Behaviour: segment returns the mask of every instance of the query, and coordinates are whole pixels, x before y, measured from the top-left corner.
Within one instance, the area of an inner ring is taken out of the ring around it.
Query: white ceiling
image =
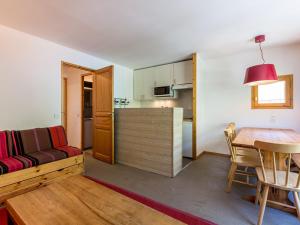
[[[300,42],[300,0],[294,0],[150,0],[2,0],[0,6],[0,23],[5,25],[78,50],[133,68],[138,68],[180,60],[190,56],[191,52],[197,52],[209,57],[228,54],[257,47],[250,40],[254,35],[263,33],[267,35],[267,45],[277,45]]]

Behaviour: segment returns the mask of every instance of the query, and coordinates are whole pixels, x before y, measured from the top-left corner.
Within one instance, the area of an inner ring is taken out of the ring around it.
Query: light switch
[[[270,120],[271,123],[276,123],[276,116],[275,115],[271,115]]]

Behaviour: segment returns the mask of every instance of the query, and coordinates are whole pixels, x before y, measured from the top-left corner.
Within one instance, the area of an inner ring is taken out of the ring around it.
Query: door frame
[[[71,63],[61,60],[61,92],[63,89],[63,81],[65,77],[63,75],[63,71],[64,67],[70,67],[75,68],[86,71],[89,73],[91,73],[95,71],[96,70],[87,67]],[[83,135],[82,137],[83,129],[83,119],[82,117],[81,119],[81,150],[83,146]],[[65,103],[65,99],[62,98],[62,93],[61,95],[61,102],[62,100],[61,108],[62,106],[62,104],[66,104],[66,112],[67,112],[68,111],[67,102],[67,98]],[[66,113],[65,118],[66,121],[68,121],[68,114]],[[61,124],[63,124],[64,117],[61,116]],[[65,131],[67,135],[67,127],[65,127]],[[81,105],[82,103],[82,95],[81,97]],[[61,109],[61,115],[62,113],[62,108]],[[81,118],[82,116],[82,114],[81,113]],[[81,107],[82,108],[82,104]],[[82,111],[84,110],[80,110]]]
[[[89,73],[82,74],[81,77],[81,149],[84,150],[84,133],[85,135],[84,130],[84,77],[87,76],[93,75],[94,77],[94,73],[93,72],[89,72]],[[93,87],[92,90],[93,92]]]
[[[192,94],[192,113],[193,117],[192,128],[192,156],[193,160],[196,160],[198,156],[197,155],[197,71],[198,66],[197,63],[197,55],[198,54],[194,53],[192,55],[193,70],[192,83],[193,87]]]
[[[63,114],[61,120],[62,118],[62,123],[64,126],[64,128],[67,135],[67,114],[68,110],[67,108],[68,96],[67,92],[68,94],[68,78],[66,77],[62,77],[62,88],[64,93],[63,94],[61,107],[63,107],[61,111],[64,113],[60,113]],[[64,108],[64,111],[63,110]]]

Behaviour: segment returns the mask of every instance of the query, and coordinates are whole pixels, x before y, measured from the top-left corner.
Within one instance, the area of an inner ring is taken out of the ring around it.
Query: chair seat
[[[255,167],[253,168],[260,166],[260,162],[259,157],[240,156],[236,156],[235,160],[232,161],[237,164],[238,166],[251,167]]]
[[[263,174],[262,169],[261,167],[257,167],[256,170],[259,181],[263,183],[268,184],[271,186],[281,188],[279,189],[283,189],[290,190],[291,188],[294,189],[298,189],[299,192],[300,190],[300,188],[296,188],[296,186],[298,178],[298,174],[293,172],[290,172],[289,175],[289,182],[287,186],[288,187],[285,187],[286,171],[278,171],[277,169],[277,183],[275,184],[273,173],[273,169],[269,169],[265,168],[266,180],[266,182],[264,182]]]
[[[240,148],[240,147],[236,149],[236,154],[240,156],[246,156],[255,157],[253,158],[259,157],[258,154],[258,153],[255,149],[245,148]]]

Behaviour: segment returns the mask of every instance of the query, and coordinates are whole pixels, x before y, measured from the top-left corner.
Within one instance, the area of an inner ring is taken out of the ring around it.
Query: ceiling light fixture
[[[263,63],[258,65],[252,66],[248,68],[247,68],[244,81],[244,84],[250,86],[255,86],[261,84],[265,84],[274,82],[278,80],[274,64],[265,64],[265,61],[262,48],[261,43],[265,41],[265,35],[260,35],[255,37],[255,43],[259,43],[259,45],[261,56]]]

